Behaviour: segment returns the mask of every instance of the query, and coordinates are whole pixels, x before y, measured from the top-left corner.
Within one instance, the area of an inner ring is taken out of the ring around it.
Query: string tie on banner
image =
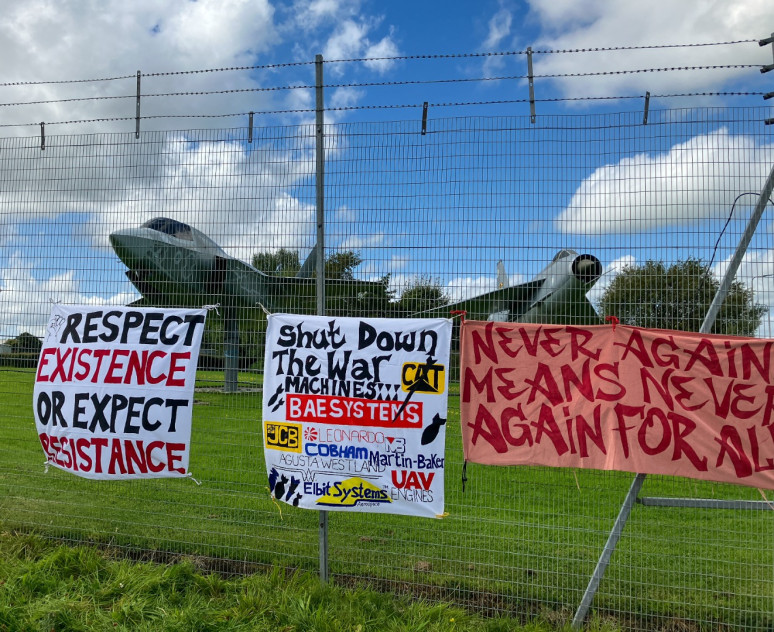
[[[202,308],[203,309],[210,311],[215,311],[215,312],[219,317],[220,315],[218,309],[220,306],[219,302],[215,304],[209,305],[203,305]]]
[[[192,474],[190,472],[186,474],[186,477],[190,478],[197,486],[201,486],[201,482],[194,478]]]
[[[269,315],[270,317],[271,313],[262,303],[258,302],[257,304],[263,311],[268,317]]]
[[[612,330],[614,334],[616,326],[617,325],[621,322],[620,321],[616,316],[613,315],[609,315],[605,317],[605,322],[610,322],[612,326]]]
[[[459,315],[460,317],[461,322],[465,322],[466,314],[467,316],[467,311],[465,310],[453,310],[449,312],[452,316],[456,316]]]
[[[49,470],[49,462],[47,461],[45,462],[44,463],[44,474],[48,474]]]
[[[272,493],[272,490],[268,487],[265,488],[268,492],[271,500],[278,510],[279,514],[281,520],[283,520],[282,511],[281,507],[277,501]]]
[[[461,480],[462,482],[462,491],[464,494],[465,488],[465,486],[468,479],[467,476],[467,461],[464,461],[462,471],[462,476]]]

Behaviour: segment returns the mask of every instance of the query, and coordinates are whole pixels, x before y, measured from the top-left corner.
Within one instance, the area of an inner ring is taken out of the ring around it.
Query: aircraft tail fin
[[[501,259],[497,264],[497,281],[498,289],[502,289],[508,287],[508,278],[506,270],[504,264]]]
[[[309,255],[301,267],[296,275],[296,278],[313,278],[316,272],[317,256],[317,246],[315,243]]]

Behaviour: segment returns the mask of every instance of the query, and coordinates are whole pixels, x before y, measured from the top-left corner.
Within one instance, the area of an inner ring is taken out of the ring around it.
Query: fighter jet
[[[118,257],[128,268],[126,275],[143,297],[135,303],[157,306],[199,306],[219,303],[223,311],[223,360],[226,373],[226,391],[236,391],[239,360],[255,361],[239,345],[239,308],[261,306],[272,312],[279,311],[312,314],[316,312],[316,258],[313,251],[295,276],[269,275],[229,255],[216,243],[200,231],[180,221],[158,216],[137,227],[119,230],[110,235],[110,242]],[[503,262],[497,265],[498,290],[414,315],[418,317],[436,316],[447,317],[454,311],[464,311],[468,319],[566,324],[595,324],[601,322],[585,295],[601,274],[603,266],[595,256],[562,249],[540,273],[527,283],[510,287]],[[349,280],[325,280],[326,313],[333,316],[390,316],[387,289],[384,282]]]
[[[228,306],[263,306],[272,311],[289,311],[297,313],[314,313],[316,288],[313,277],[316,269],[314,250],[295,277],[269,275],[229,255],[209,237],[187,224],[169,218],[159,217],[146,222],[139,227],[116,231],[110,235],[110,242],[118,257],[128,268],[126,275],[141,294],[145,303],[158,306],[200,305],[219,302]],[[549,264],[529,282],[509,287],[507,274],[502,260],[497,265],[498,290],[418,314],[414,316],[448,316],[450,311],[466,311],[466,318],[482,320],[577,324],[596,324],[601,320],[585,296],[602,273],[602,265],[595,256],[566,249],[557,253]],[[386,296],[383,282],[352,280],[326,282],[326,310],[331,315],[373,316],[388,315],[373,312],[372,305],[384,303],[375,299]]]
[[[467,319],[512,322],[585,325],[602,323],[601,319],[585,296],[602,274],[602,265],[598,258],[589,254],[579,254],[573,250],[566,249],[558,252],[549,264],[529,282],[510,287],[504,265],[501,260],[498,264],[498,289],[454,304],[431,310],[427,315],[445,315],[452,311],[464,312]]]
[[[158,216],[137,227],[119,230],[109,235],[110,242],[117,256],[128,268],[126,275],[143,297],[142,302],[153,306],[198,306],[217,303],[233,307],[264,307],[270,311],[290,311],[296,313],[314,313],[316,306],[316,289],[314,277],[316,268],[315,249],[295,276],[269,275],[229,255],[216,243],[202,232],[182,222]],[[385,295],[384,283],[355,280],[331,280],[326,283],[326,311],[332,315],[381,315],[370,313],[376,298]]]
[[[315,249],[295,276],[269,275],[229,255],[209,237],[186,223],[158,216],[137,227],[119,230],[109,235],[110,243],[119,258],[127,267],[126,275],[143,297],[133,304],[174,307],[219,305],[223,321],[223,354],[200,354],[200,361],[214,368],[221,362],[225,372],[225,392],[237,391],[238,368],[247,366],[256,360],[257,348],[240,347],[240,309],[262,307],[271,312],[316,313]],[[383,316],[381,312],[388,303],[386,285],[381,282],[333,279],[325,282],[326,313],[333,316]]]

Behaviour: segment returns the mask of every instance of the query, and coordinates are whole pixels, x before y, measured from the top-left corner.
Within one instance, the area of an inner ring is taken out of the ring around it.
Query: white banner
[[[55,305],[48,323],[36,374],[33,403],[37,432],[48,463],[63,470],[91,479],[115,479],[181,477],[188,474],[194,382],[200,345],[206,314],[206,310],[162,309]]]
[[[444,512],[445,427],[447,416],[449,351],[452,325],[447,319],[368,319],[307,316],[281,314],[269,316],[264,375],[263,421],[264,452],[272,497],[295,506],[311,509],[403,514],[439,518]]]

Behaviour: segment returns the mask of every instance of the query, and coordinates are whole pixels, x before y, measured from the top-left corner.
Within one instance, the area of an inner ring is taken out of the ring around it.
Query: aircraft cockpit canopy
[[[191,227],[184,223],[168,218],[159,217],[150,220],[142,224],[142,227],[157,231],[179,239],[193,241],[193,235]]]
[[[552,262],[558,261],[569,256],[575,255],[577,254],[574,250],[566,249],[561,250],[553,257]]]

